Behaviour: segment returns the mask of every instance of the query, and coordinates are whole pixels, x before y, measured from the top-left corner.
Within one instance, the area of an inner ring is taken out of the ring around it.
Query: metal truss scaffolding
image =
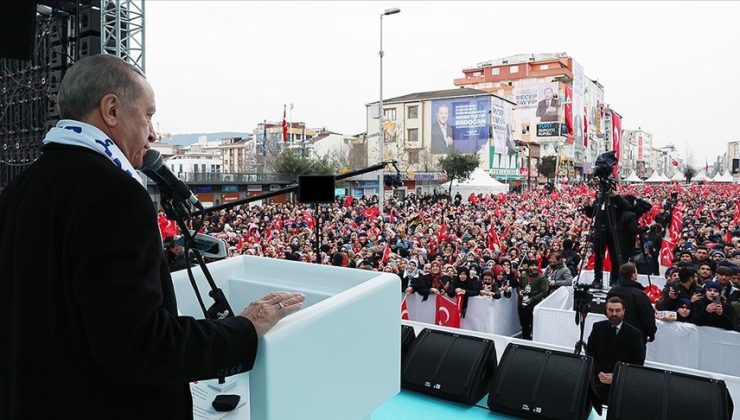
[[[101,0],[101,49],[103,53],[114,55],[121,58],[145,72],[145,64],[144,43],[145,39],[144,20],[144,0]]]

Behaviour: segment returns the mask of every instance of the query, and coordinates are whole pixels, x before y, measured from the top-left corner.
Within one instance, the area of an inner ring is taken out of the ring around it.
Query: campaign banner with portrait
[[[446,154],[452,151],[463,153],[474,153],[479,151],[488,141],[491,131],[491,96],[482,96],[481,97],[461,98],[432,101],[431,135],[430,150],[431,154]]]
[[[559,121],[559,117],[561,105],[559,86],[557,82],[543,83],[517,86],[514,91],[516,106],[517,118],[523,122],[554,122]]]

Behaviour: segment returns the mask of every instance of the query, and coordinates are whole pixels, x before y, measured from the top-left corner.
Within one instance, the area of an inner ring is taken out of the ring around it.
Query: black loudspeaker
[[[333,175],[303,175],[299,177],[298,188],[298,197],[300,203],[330,203],[334,202],[335,195],[335,179]]]
[[[436,397],[471,405],[475,404],[483,397],[496,369],[496,354],[494,342],[490,340],[443,331],[424,329],[413,342],[402,365],[401,376],[402,387]]]
[[[30,60],[33,54],[36,22],[36,1],[32,0],[2,0],[0,3],[0,58],[7,58],[23,60]]]
[[[81,38],[78,44],[79,48],[79,52],[80,58],[96,55],[101,53],[101,40],[99,36],[86,36]]]
[[[401,362],[403,363],[411,345],[415,339],[415,332],[413,327],[405,325],[401,325]]]
[[[92,8],[88,8],[81,12],[80,23],[80,36],[93,35],[100,35],[101,19],[101,14],[99,9]]]
[[[503,355],[489,391],[488,406],[491,410],[526,418],[563,419],[587,419],[591,412],[592,404],[589,389],[594,373],[594,363],[591,357],[533,347],[512,344],[508,345]]]
[[[610,390],[607,420],[627,419],[684,420],[700,419],[705,420],[728,420],[732,417],[733,403],[724,381],[623,363],[618,363],[615,367],[614,379]]]

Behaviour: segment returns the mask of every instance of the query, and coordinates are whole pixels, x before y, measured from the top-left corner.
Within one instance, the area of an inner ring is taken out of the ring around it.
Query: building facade
[[[740,177],[740,141],[735,141],[733,142],[728,142],[727,153],[727,163],[725,168],[732,175],[736,178]]]
[[[645,178],[649,177],[652,172],[650,151],[653,147],[653,135],[650,133],[639,128],[636,130],[622,130],[622,141],[621,148],[622,164],[627,167],[627,172],[635,172],[638,177]]]
[[[472,88],[495,94],[515,102],[514,122],[516,132],[522,141],[536,141],[541,144],[541,156],[559,156],[558,160],[569,164],[562,167],[562,175],[579,176],[589,171],[597,156],[607,150],[611,150],[611,144],[606,144],[606,135],[604,89],[600,83],[585,76],[583,69],[579,64],[565,53],[549,54],[522,54],[487,61],[463,70],[464,77],[453,80],[456,86]]]
[[[413,179],[407,176],[408,184],[406,188],[415,189],[417,184],[444,180],[438,165],[439,159],[452,152],[477,154],[481,167],[499,180],[520,182],[523,177],[519,172],[519,150],[515,144],[513,125],[514,102],[487,92],[466,88],[414,93],[384,100],[383,107],[383,128],[379,136],[378,102],[366,104],[368,159],[370,164],[384,160],[396,160],[402,173],[413,174]],[[379,155],[381,138],[384,142],[383,156]]]

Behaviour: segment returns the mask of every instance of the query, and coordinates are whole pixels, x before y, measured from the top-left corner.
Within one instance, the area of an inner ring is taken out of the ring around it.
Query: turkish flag
[[[376,218],[379,214],[379,209],[376,207],[370,207],[366,209],[361,211],[361,212],[368,220],[372,220]]]
[[[679,166],[679,162],[677,160],[673,159],[672,161],[672,165],[676,167]]]
[[[572,95],[572,88],[569,86],[565,86],[565,119],[567,131],[567,135],[571,136],[574,132],[573,125]]]
[[[665,237],[662,242],[659,259],[660,261],[660,265],[664,267],[671,267],[673,263],[673,250],[675,246],[675,243]]]
[[[406,302],[406,297],[409,295],[406,295],[403,300],[401,306],[401,319],[405,320],[409,320],[408,310]]]
[[[735,209],[733,223],[736,225],[740,225],[740,201],[736,201],[735,205]]]
[[[390,243],[388,242],[387,241],[382,255],[382,263],[384,264],[388,263],[390,257],[391,251]]]
[[[169,237],[174,237],[180,232],[179,228],[175,222],[166,218],[163,214],[158,217],[158,222],[161,234],[163,239]]]
[[[442,243],[443,241],[448,239],[448,235],[446,234],[447,228],[445,222],[443,222],[440,228],[439,232],[437,236],[437,243]]]
[[[461,294],[456,296],[455,301],[441,294],[436,297],[436,310],[435,323],[436,325],[459,328],[461,319],[460,316],[462,298]]]
[[[613,173],[616,178],[618,172],[619,162],[621,154],[621,137],[622,133],[621,124],[621,117],[616,112],[612,111],[612,149],[616,152],[617,164],[614,168]]]
[[[283,143],[287,142],[288,138],[288,125],[286,117],[286,105],[284,105],[284,112],[282,122],[282,133]]]
[[[500,248],[500,243],[499,238],[494,228],[494,227],[493,223],[491,223],[487,237],[487,241],[488,249],[493,250],[497,250],[495,249]]]

